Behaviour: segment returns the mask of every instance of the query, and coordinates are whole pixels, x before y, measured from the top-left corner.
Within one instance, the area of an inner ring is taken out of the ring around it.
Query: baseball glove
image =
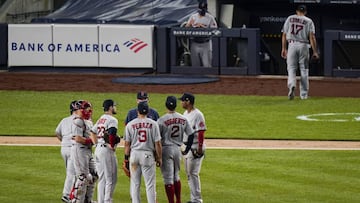
[[[111,146],[111,147],[115,147],[113,146],[117,144],[120,143],[121,139],[118,135],[112,135],[107,132],[109,131],[104,131],[104,133],[103,137],[105,142],[112,145]]]
[[[103,136],[103,138],[106,143],[110,143],[110,136],[108,132],[109,131],[104,131]]]
[[[126,176],[130,178],[129,162],[129,160],[124,160],[123,163],[122,167],[124,172]]]
[[[193,155],[193,156],[196,160],[196,158],[200,158],[205,155],[203,153],[201,154],[200,155],[196,149],[191,149],[191,151]]]

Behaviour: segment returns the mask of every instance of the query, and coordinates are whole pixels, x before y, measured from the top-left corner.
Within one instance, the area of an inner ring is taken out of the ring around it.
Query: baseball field
[[[144,89],[150,93],[150,106],[158,110],[161,115],[165,112],[164,102],[167,95],[180,96],[185,89],[196,94],[196,105],[204,113],[208,128],[205,138],[258,139],[283,140],[329,140],[360,141],[360,101],[357,95],[345,95],[322,96],[314,92],[310,99],[303,101],[297,98],[293,101],[287,101],[286,93],[282,95],[274,90],[268,89],[269,95],[243,94],[228,94],[229,88],[223,85],[224,92],[213,93],[199,90],[200,86],[159,86],[160,91],[152,86],[135,86],[117,85],[118,91],[94,91],[93,87],[88,87],[89,91],[79,90],[80,82],[74,79],[73,88],[60,91],[49,85],[56,82],[43,83],[47,76],[43,75],[42,79],[30,82],[31,76],[18,79],[6,89],[4,82],[0,82],[0,135],[53,136],[56,125],[61,119],[69,114],[68,108],[69,102],[75,99],[85,99],[90,101],[94,108],[93,120],[96,120],[102,113],[101,104],[104,99],[111,98],[118,102],[118,113],[116,117],[122,122],[128,109],[134,107],[136,91]],[[204,202],[360,202],[360,171],[359,150],[298,150],[258,149],[207,149],[201,172],[201,179]],[[0,202],[60,202],[61,193],[65,176],[64,164],[60,155],[60,146],[0,146],[0,165],[1,171]],[[129,181],[119,168],[118,181],[115,193],[115,202],[129,202]],[[159,202],[167,202],[160,171],[157,169],[157,192]],[[185,203],[189,198],[189,192],[184,171],[182,170],[182,198]],[[28,83],[43,85],[43,89],[28,90]],[[116,151],[119,162],[122,163],[123,147]],[[356,85],[349,88],[358,93],[359,81],[350,81]],[[333,90],[343,93],[350,92],[348,85],[341,90]],[[264,87],[254,88],[254,92],[263,92]],[[64,85],[61,77],[58,82],[59,87]],[[143,185],[142,190],[142,199],[146,200]],[[338,86],[343,87],[343,83],[334,83]],[[119,125],[120,133],[124,127]],[[108,86],[102,84],[103,90]],[[129,88],[123,91],[124,86]],[[261,86],[262,80],[258,80]],[[315,90],[320,87],[314,86]],[[282,92],[286,92],[283,87]]]

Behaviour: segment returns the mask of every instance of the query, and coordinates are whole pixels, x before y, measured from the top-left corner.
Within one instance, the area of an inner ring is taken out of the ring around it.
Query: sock
[[[176,203],[181,203],[181,184],[180,180],[179,180],[175,182],[174,185],[175,191]]]
[[[173,184],[167,184],[169,185],[165,185],[165,190],[168,198],[168,202],[171,203],[175,203],[174,200],[174,195],[175,191],[174,186]]]

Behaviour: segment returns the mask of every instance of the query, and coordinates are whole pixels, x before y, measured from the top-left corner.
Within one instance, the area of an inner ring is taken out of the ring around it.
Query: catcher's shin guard
[[[93,174],[90,174],[93,176],[88,176],[88,178],[91,178],[91,181],[88,182],[86,192],[85,199],[85,203],[91,203],[92,201],[93,196],[95,189],[96,182],[98,178],[98,177],[97,173]]]
[[[88,179],[87,181],[87,177],[83,174],[82,174],[78,176],[76,180],[73,188],[71,192],[70,197],[72,203],[80,203],[84,202],[87,185]]]

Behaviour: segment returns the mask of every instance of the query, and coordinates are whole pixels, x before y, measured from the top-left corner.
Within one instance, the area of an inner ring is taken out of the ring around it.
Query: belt
[[[103,147],[107,147],[107,145],[105,144],[99,144],[96,146]]]
[[[192,39],[193,42],[198,43],[206,43],[210,41],[210,39],[208,38],[196,38]]]
[[[294,40],[288,40],[288,43],[298,43],[309,44],[307,42]]]
[[[79,148],[84,148],[91,149],[91,147],[89,146],[80,145],[72,144],[74,146],[79,146]]]

